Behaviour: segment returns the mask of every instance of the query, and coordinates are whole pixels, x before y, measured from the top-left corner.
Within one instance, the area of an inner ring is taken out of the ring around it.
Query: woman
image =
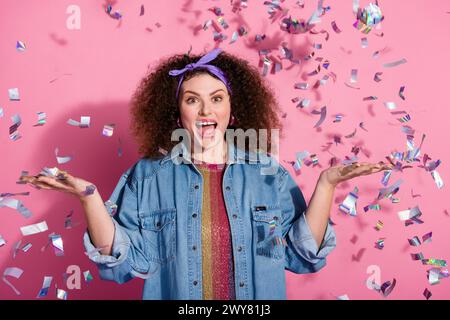
[[[143,299],[286,299],[285,269],[298,273],[312,273],[324,268],[326,255],[336,246],[335,234],[328,220],[335,186],[345,180],[390,168],[384,164],[355,163],[349,166],[336,165],[321,172],[312,198],[307,206],[300,190],[288,172],[268,152],[273,146],[270,141],[262,141],[265,135],[257,136],[259,150],[249,147],[247,151],[228,139],[228,130],[237,129],[280,129],[274,93],[266,86],[257,69],[244,60],[216,49],[203,56],[175,55],[162,63],[142,81],[133,98],[133,130],[138,139],[143,158],[123,174],[110,199],[104,204],[100,194],[91,183],[62,171],[49,176],[27,176],[22,179],[40,188],[64,191],[79,197],[84,210],[88,229],[84,237],[84,243],[91,259],[98,264],[101,278],[122,283],[136,277],[144,278]],[[182,142],[172,141],[174,136],[178,137],[181,129],[184,133]],[[269,174],[264,173],[265,163],[276,169]],[[160,150],[171,150],[164,156],[160,157]]]

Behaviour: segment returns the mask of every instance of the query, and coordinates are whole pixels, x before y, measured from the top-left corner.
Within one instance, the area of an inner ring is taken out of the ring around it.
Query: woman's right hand
[[[58,170],[58,175],[55,177],[47,176],[40,174],[33,176],[21,176],[19,180],[28,183],[39,189],[43,189],[60,191],[68,193],[76,196],[80,199],[86,196],[87,187],[94,188],[95,190],[95,186],[91,183],[82,179],[73,176],[62,170]]]

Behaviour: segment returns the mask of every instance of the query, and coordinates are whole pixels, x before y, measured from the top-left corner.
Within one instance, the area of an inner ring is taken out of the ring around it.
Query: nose
[[[203,116],[211,114],[211,108],[210,103],[206,102],[203,102],[200,107],[199,114],[199,115]]]

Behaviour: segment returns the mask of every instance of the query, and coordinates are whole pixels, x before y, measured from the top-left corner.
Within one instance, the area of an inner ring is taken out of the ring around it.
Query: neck
[[[208,163],[221,164],[226,163],[227,159],[227,145],[223,139],[221,142],[214,146],[209,148],[198,148],[201,150],[197,151],[195,148],[191,155],[193,161],[202,161]]]

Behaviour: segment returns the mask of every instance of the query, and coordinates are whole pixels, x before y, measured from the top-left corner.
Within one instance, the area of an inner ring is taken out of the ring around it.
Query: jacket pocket
[[[163,264],[175,258],[176,242],[176,208],[168,208],[166,209],[161,209],[152,211],[148,213],[141,214],[141,226],[147,254],[149,260],[154,262]]]
[[[258,205],[252,207],[252,211],[253,237],[256,255],[263,256],[279,260],[280,259],[284,258],[285,246],[285,241],[282,236],[281,219],[281,208],[277,206]]]

